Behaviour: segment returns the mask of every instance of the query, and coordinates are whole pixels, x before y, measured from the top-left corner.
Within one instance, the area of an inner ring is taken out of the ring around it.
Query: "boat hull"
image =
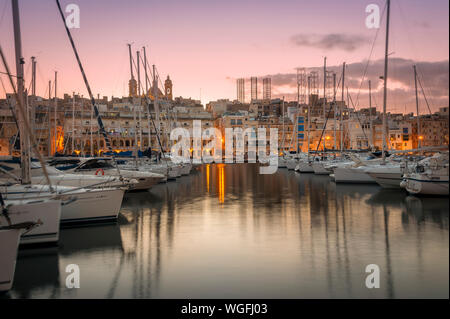
[[[310,163],[302,162],[300,162],[295,169],[297,171],[301,173],[314,173],[314,169],[312,167]]]
[[[58,242],[59,238],[59,232],[61,216],[61,201],[57,200],[53,200],[51,201],[44,201],[33,203],[20,204],[20,203],[13,205],[8,208],[8,215],[12,224],[18,224],[28,222],[42,223],[40,226],[35,228],[21,236],[20,243],[22,245],[31,244],[54,243]],[[7,219],[2,215],[0,215],[0,225],[7,225]]]
[[[384,188],[395,189],[399,189],[401,188],[400,184],[403,180],[402,173],[376,173],[368,172],[367,174],[375,180],[377,184]]]
[[[181,175],[185,176],[189,175],[192,168],[192,165],[190,164],[183,164],[181,168]]]
[[[20,238],[22,230],[18,229],[13,229],[9,230],[0,230],[0,291],[7,291],[11,289],[13,284],[17,254]]]
[[[330,171],[324,168],[323,163],[313,163],[312,166],[313,170],[316,175],[329,175],[330,173]]]
[[[449,196],[449,180],[448,176],[434,177],[430,177],[425,174],[412,174],[405,179],[405,188],[410,194],[417,195],[426,195]]]
[[[124,190],[120,189],[106,189],[108,190],[94,191],[89,191],[79,195],[75,194],[76,201],[67,205],[63,206],[61,221],[62,224],[80,223],[95,222],[99,222],[111,220],[116,220],[120,211],[121,206],[124,194]]]
[[[297,167],[298,163],[298,161],[293,159],[287,161],[287,165],[286,165],[288,170],[293,170]]]
[[[335,182],[338,183],[345,183],[366,184],[376,184],[376,181],[370,176],[362,170],[357,169],[353,168],[335,168],[334,170],[334,174]]]
[[[287,163],[286,159],[280,157],[278,160],[278,168],[287,168]]]
[[[41,191],[42,186],[34,186],[29,190],[24,190],[18,187],[17,191],[12,190],[5,193],[6,199],[11,200],[29,200],[33,199],[38,200],[58,198],[57,199],[67,203],[61,207],[61,224],[70,223],[87,223],[101,221],[116,220],[120,210],[125,190],[121,189],[86,189],[79,191],[70,192],[60,195],[51,193],[42,189]]]

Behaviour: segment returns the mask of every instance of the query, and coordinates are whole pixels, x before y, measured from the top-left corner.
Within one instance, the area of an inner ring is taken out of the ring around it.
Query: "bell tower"
[[[165,88],[165,95],[169,100],[173,100],[173,90],[172,92],[173,85],[171,80],[169,76],[167,76],[167,80],[166,78],[164,86]]]

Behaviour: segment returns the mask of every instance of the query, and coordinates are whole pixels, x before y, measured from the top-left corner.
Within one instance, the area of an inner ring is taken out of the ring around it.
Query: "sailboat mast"
[[[389,37],[390,15],[390,0],[387,0],[387,10],[386,29],[386,33],[385,54],[384,77],[383,103],[383,135],[382,148],[382,152],[383,162],[387,158],[385,153],[387,148],[386,142],[387,134],[387,119],[386,115],[387,97],[388,66],[389,44]]]
[[[14,27],[15,55],[16,60],[17,94],[18,102],[20,105],[24,105],[24,62],[22,54],[21,32],[20,27],[20,17],[18,0],[12,0],[13,25]],[[22,184],[31,184],[30,158],[30,147],[29,136],[26,131],[25,123],[28,112],[24,112],[24,114],[18,111],[21,154],[21,162]]]
[[[92,107],[91,108],[90,119],[89,124],[90,124],[89,128],[90,132],[90,154],[93,158],[94,154],[93,141],[93,111],[94,111]]]
[[[333,110],[334,116],[333,114],[334,122],[334,150],[336,150],[337,149],[336,144],[337,144],[336,131],[336,127],[337,123],[336,118],[336,73],[333,73]]]
[[[49,81],[49,85],[48,90],[49,93],[48,98],[48,110],[47,114],[48,126],[48,157],[51,157],[51,145],[52,141],[51,130],[51,81]]]
[[[57,151],[57,71],[55,71],[54,93],[54,150],[52,155],[54,155]]]
[[[308,145],[308,160],[309,162],[310,150],[310,138],[311,120],[311,78],[312,77],[308,76],[308,114],[307,112],[308,118],[308,137],[307,141]]]
[[[149,80],[147,70],[148,65],[147,60],[146,49],[144,45],[143,49],[144,57],[144,61],[145,79],[146,89],[145,94],[147,98],[149,91],[148,85],[149,83]],[[147,110],[147,116],[148,136],[148,148],[151,148],[151,134],[150,115],[150,110]]]
[[[345,91],[345,74],[346,62],[343,63],[342,80],[342,102],[340,110],[340,147],[341,153],[343,150],[343,138],[344,134],[343,129],[344,131],[343,118],[343,107],[345,103],[345,95],[344,97]]]
[[[144,66],[145,82],[145,94],[148,94],[148,76],[147,69],[148,65],[147,60],[146,49],[144,45],[143,49],[144,59]]]
[[[324,67],[323,71],[324,76],[323,89],[323,110],[324,122],[325,124],[326,114],[326,90],[327,84],[326,86],[327,76],[327,72],[326,63],[327,59],[328,58],[324,57]]]
[[[130,68],[131,78],[133,81],[134,77],[133,66],[132,57],[131,44],[128,44],[129,52]]]
[[[35,112],[36,106],[36,59],[33,55],[33,57],[31,57],[32,65],[32,96],[33,96],[30,107],[30,119],[31,129],[34,135],[36,134],[36,128],[35,124],[36,120],[35,121],[36,115],[36,110]]]
[[[417,125],[417,132],[418,144],[418,148],[422,147],[421,146],[421,142],[420,138],[421,134],[420,124],[419,111],[419,100],[418,95],[417,78],[417,74],[416,65],[413,66],[414,72],[415,89],[416,101],[416,107]]]
[[[296,138],[296,153],[298,156],[299,152],[299,145],[298,126],[300,110],[300,87],[299,74],[299,70],[297,67],[297,112],[294,125],[293,126],[293,130],[292,134],[293,134],[291,141],[291,145],[294,139],[294,134],[296,135],[295,140]]]
[[[157,130],[159,133],[160,129],[160,115],[158,101],[158,83],[156,73],[156,69],[155,65],[152,65],[153,71],[153,88],[154,104],[154,108],[156,115],[156,119],[157,123],[156,124]]]
[[[74,149],[75,131],[75,92],[73,92],[72,110],[72,144],[71,146],[72,154],[74,153]]]
[[[141,84],[140,65],[140,51],[138,51],[136,52],[137,56],[137,67],[138,87],[138,120],[139,140],[139,150],[143,151],[142,150],[142,138],[141,119]]]
[[[371,141],[371,147],[374,147],[374,138],[373,121],[372,114],[373,110],[372,109],[372,99],[371,84],[371,80],[368,81],[369,89],[369,119],[370,123]]]

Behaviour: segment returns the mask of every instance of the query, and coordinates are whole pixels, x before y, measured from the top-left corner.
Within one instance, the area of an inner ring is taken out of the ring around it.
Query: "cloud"
[[[365,37],[360,35],[340,34],[335,33],[333,34],[327,34],[323,35],[313,34],[297,34],[291,37],[291,43],[297,46],[304,47],[310,47],[323,49],[330,50],[334,49],[338,49],[350,52],[355,50],[362,46],[366,45],[371,41]]]
[[[388,104],[388,110],[392,112],[403,112],[404,110],[411,111],[415,111],[415,94],[413,64],[417,65],[418,74],[432,111],[437,111],[438,107],[448,106],[449,88],[449,61],[423,62],[419,62],[408,59],[398,58],[391,58],[389,61]],[[382,105],[382,92],[383,82],[380,78],[384,71],[384,59],[373,61],[369,64],[364,82],[361,84],[362,76],[368,61],[362,61],[348,64],[346,70],[345,86],[349,88],[353,101],[359,107],[368,107],[368,80],[371,80],[373,97],[374,104],[380,109]],[[272,89],[274,97],[286,96],[286,98],[296,100],[297,85],[296,82],[296,73],[279,73],[263,76],[272,78]],[[422,95],[420,85],[419,87],[421,113],[427,113],[428,109]],[[338,82],[342,71],[342,66],[328,66],[327,69],[337,73]],[[306,72],[317,71],[321,79],[324,70],[320,67],[308,68]],[[286,89],[292,90],[292,94],[286,93]],[[338,92],[338,97],[342,96],[339,87]],[[319,85],[323,82],[319,79]],[[323,90],[319,90],[321,94]]]

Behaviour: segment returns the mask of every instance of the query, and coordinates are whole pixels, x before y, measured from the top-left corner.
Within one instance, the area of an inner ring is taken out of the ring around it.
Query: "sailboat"
[[[20,238],[20,243],[50,243],[57,242],[59,238],[59,224],[61,213],[61,201],[50,198],[48,200],[37,202],[31,202],[24,200],[9,202],[5,202],[2,195],[1,200],[3,211],[1,223],[4,228],[4,225],[19,224],[25,222],[38,222],[43,225],[35,230]],[[0,46],[0,55],[11,85],[14,91],[17,102],[15,109],[18,115],[17,125],[20,136],[21,160],[21,183],[20,188],[25,187],[30,183],[30,139],[35,139],[33,138],[28,120],[28,113],[24,107],[24,67],[22,61],[22,45],[21,40],[19,6],[18,0],[12,0],[12,6],[15,46],[17,81],[17,89],[13,79],[2,48]],[[33,142],[34,147],[37,145]]]
[[[0,292],[8,291],[12,288],[15,270],[16,261],[19,244],[22,238],[32,231],[35,231],[38,226],[42,225],[42,221],[34,222],[28,221],[20,223],[14,223],[10,220],[12,215],[16,216],[15,212],[25,212],[25,215],[30,216],[26,212],[31,213],[35,207],[35,203],[27,204],[9,204],[7,207],[0,193],[1,210],[0,215]]]
[[[17,90],[3,52],[0,46],[0,54],[10,82],[15,94],[17,102],[16,106],[19,116],[18,126],[21,138],[21,184],[3,186],[1,190],[6,200],[18,201],[25,203],[29,200],[50,202],[51,200],[64,201],[65,205],[59,209],[59,214],[51,214],[43,209],[39,209],[34,210],[36,217],[42,220],[54,216],[55,219],[51,222],[47,221],[48,225],[56,225],[58,220],[66,221],[101,220],[113,218],[117,218],[124,192],[124,189],[88,190],[81,188],[59,186],[54,188],[48,175],[46,169],[46,165],[36,145],[28,120],[27,112],[24,107],[24,69],[22,61],[19,11],[18,0],[12,0],[16,56],[17,82]],[[35,154],[39,159],[46,181],[46,185],[32,185],[31,170],[30,144],[32,146]],[[45,214],[47,216],[39,216],[38,213]],[[59,232],[59,227],[56,228],[57,232]]]
[[[384,165],[377,165],[371,166],[366,168],[365,171],[377,184],[384,188],[401,189],[400,184],[403,179],[403,174],[402,170],[401,163],[387,163]]]
[[[138,182],[129,186],[129,190],[148,190],[166,177],[162,175],[150,172],[121,169],[119,174],[114,166],[111,158],[94,158],[82,160],[80,165],[77,167],[65,172],[87,176],[111,176],[117,178],[124,177]]]
[[[54,243],[58,242],[59,238],[59,234],[62,200],[46,199],[41,201],[31,200],[5,200],[4,202],[7,215],[3,214],[0,214],[0,226],[8,225],[8,223],[16,224],[20,224],[28,222],[33,222],[41,225],[39,227],[35,228],[21,236],[20,241],[21,245],[31,244]]]
[[[0,227],[0,292],[8,291],[12,288],[15,270],[16,261],[20,238],[25,228],[11,226],[5,227]]]
[[[373,160],[369,162],[355,161],[356,163],[348,166],[338,167],[334,169],[334,177],[336,182],[353,183],[376,183],[375,179],[366,172],[367,165],[376,164],[380,164],[385,165],[386,161],[386,148],[387,126],[387,117],[386,113],[387,97],[388,66],[389,48],[389,36],[390,14],[390,0],[387,0],[386,34],[385,43],[384,75],[383,78],[384,82],[383,95],[383,112],[382,137],[382,158],[381,162],[378,160]]]
[[[420,162],[404,175],[404,179],[401,183],[400,186],[405,188],[410,194],[425,195],[432,195],[449,196],[449,152],[444,153],[436,153],[433,157],[424,159]]]

